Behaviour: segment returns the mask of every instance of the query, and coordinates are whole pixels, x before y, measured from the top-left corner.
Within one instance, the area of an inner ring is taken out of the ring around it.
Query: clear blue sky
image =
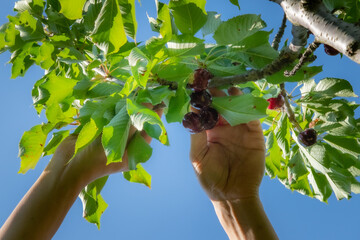
[[[218,221],[210,202],[198,184],[188,158],[189,134],[180,124],[166,125],[171,143],[170,147],[163,146],[154,141],[152,145],[154,149],[153,157],[144,166],[153,175],[152,189],[125,181],[120,173],[111,177],[103,190],[103,196],[109,205],[102,218],[100,231],[82,218],[82,206],[79,198],[75,203],[53,239],[59,240],[68,239],[132,239],[177,240],[228,239]],[[278,180],[271,180],[265,175],[261,188],[261,198],[266,211],[280,239],[303,240],[316,240],[359,239],[359,221],[357,216],[360,212],[360,196],[355,196],[350,200],[337,201],[333,195],[326,204],[286,189]],[[0,225],[2,225],[13,209],[40,174],[48,162],[49,158],[41,159],[35,170],[31,170],[25,175],[17,174],[21,162],[17,157],[19,141],[23,132],[45,120],[38,117],[32,107],[31,90],[34,83],[44,74],[37,66],[30,69],[25,78],[10,79],[10,65],[5,64],[11,56],[7,53],[0,55],[1,89],[0,100],[1,104],[0,133],[0,183],[1,187],[0,208]],[[226,1],[209,0],[206,9],[221,12],[223,21],[238,14],[251,13],[261,14],[263,18],[268,24],[267,30],[278,29],[283,14],[279,6],[266,0],[240,1],[241,11]],[[324,72],[316,77],[316,81],[326,76],[344,78],[352,82],[356,93],[360,95],[360,67],[347,59],[325,56],[322,47],[317,50],[318,59],[316,63],[324,65]],[[155,17],[153,0],[143,0],[138,15],[139,27],[138,40],[146,40],[151,35],[145,12]],[[14,1],[4,0],[0,4],[0,24],[5,23],[7,15],[12,14]],[[290,37],[288,28],[285,37]]]

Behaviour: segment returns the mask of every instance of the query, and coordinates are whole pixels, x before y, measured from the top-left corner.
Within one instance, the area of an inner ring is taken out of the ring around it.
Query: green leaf
[[[186,90],[183,86],[179,86],[176,92],[176,95],[170,99],[168,110],[166,114],[166,119],[168,123],[177,122],[182,122],[182,120],[184,116],[189,110],[189,104],[190,98],[186,92]]]
[[[127,147],[127,153],[129,169],[131,170],[135,170],[137,165],[140,163],[144,163],[151,157],[152,153],[152,149],[150,146],[141,135],[138,131],[133,137]]]
[[[259,31],[244,39],[233,46],[230,53],[226,54],[226,57],[234,61],[234,62],[238,62],[246,64],[246,65],[256,69],[260,69],[269,64],[278,57],[278,52],[272,48],[269,42],[269,36],[272,32]]]
[[[250,94],[243,94],[245,95],[235,96],[217,97],[213,98],[213,106],[225,119],[232,126],[234,126],[243,123],[247,123],[253,120],[256,120],[267,116],[266,111],[268,104],[266,100],[262,98],[254,97]]]
[[[84,5],[86,1],[87,0],[75,0],[77,1],[69,0],[57,0],[59,1],[61,5],[61,9],[60,13],[63,13],[65,17],[71,20],[74,20],[82,18],[82,13]]]
[[[34,169],[42,154],[48,133],[50,131],[44,131],[45,125],[36,125],[29,130],[24,133],[20,141],[19,148],[19,156],[21,159],[21,164],[20,168],[19,173],[25,174],[29,169]]]
[[[118,113],[110,122],[110,123],[103,128],[102,140],[102,144],[104,148],[105,153],[107,157],[107,164],[115,162],[121,162],[124,154],[127,141],[129,133],[130,125],[130,119],[125,106]]]
[[[44,7],[44,0],[20,0],[22,1],[15,2],[14,10],[21,13],[22,12],[27,11],[32,15],[41,15],[43,11]]]
[[[322,80],[316,85],[315,89],[309,93],[312,97],[332,97],[330,98],[337,97],[358,97],[353,91],[353,89],[351,85],[348,81],[342,79],[332,78],[326,78]]]
[[[173,35],[172,39],[167,43],[169,56],[171,57],[178,56],[176,57],[185,56],[192,56],[201,55],[205,50],[205,45],[203,44],[203,40],[200,39],[192,36],[193,35]]]
[[[168,64],[159,64],[155,66],[152,70],[153,74],[157,74],[160,79],[165,79],[169,81],[184,82],[184,80],[188,78],[189,76],[193,74],[193,69],[189,68],[186,64],[180,63],[172,63]]]
[[[122,16],[123,20],[124,29],[127,36],[131,37],[132,39],[136,40],[137,23],[136,19],[135,8],[135,0],[119,0],[119,3]]]
[[[161,35],[166,42],[170,40],[172,35],[172,23],[170,15],[170,10],[168,6],[168,5],[158,2],[158,10],[157,15],[158,13],[157,20],[160,21],[160,27],[159,31]]]
[[[108,206],[100,194],[100,193],[106,182],[108,178],[108,176],[106,176],[96,180],[88,185],[80,192],[79,197],[81,199],[83,206],[83,217],[88,221],[97,225],[98,229],[100,229],[100,220],[101,216]]]
[[[151,188],[151,175],[144,169],[140,163],[136,166],[136,170],[132,170],[123,173],[124,178],[131,182],[139,183],[143,184],[148,187]]]
[[[247,37],[266,27],[266,25],[259,15],[249,14],[244,14],[246,15],[241,15],[233,18],[227,21],[222,23],[215,32],[214,36],[213,36],[217,43],[223,45],[231,44],[235,44],[241,41]]]
[[[334,169],[331,169],[331,170],[327,172],[326,177],[330,184],[334,192],[337,199],[340,200],[344,198],[345,198],[349,199],[351,194],[351,177],[350,172],[347,176],[341,172]]]
[[[291,178],[296,181],[302,177],[307,175],[308,174],[308,170],[307,170],[301,155],[298,150],[290,159],[289,164],[288,162],[289,171],[291,175]]]
[[[193,35],[197,33],[205,23],[206,23],[207,19],[206,15],[201,8],[198,7],[195,3],[191,2],[187,4],[179,4],[181,5],[171,7],[171,3],[176,2],[171,0],[170,5],[171,10],[172,8],[172,13],[174,17],[175,23],[181,33]]]
[[[69,136],[70,132],[69,130],[64,130],[62,131],[54,132],[52,137],[46,146],[43,150],[44,154],[42,155],[45,156],[50,155],[55,153],[55,151],[57,148],[65,138]]]
[[[159,104],[164,101],[165,101],[170,97],[174,96],[175,94],[175,92],[170,90],[169,87],[165,86],[162,86],[151,89],[144,89],[139,91],[137,98],[137,103],[150,103],[155,106],[155,105]]]
[[[100,121],[90,118],[90,121],[85,124],[82,128],[78,136],[75,146],[74,156],[80,151],[90,144],[91,143],[100,135],[103,125],[104,124]]]
[[[314,193],[314,197],[320,200],[320,201],[327,202],[327,199],[331,196],[332,192],[331,187],[328,182],[326,176],[322,174],[317,172],[312,168],[310,168],[310,172],[308,176],[308,179],[313,189]]]
[[[194,4],[203,11],[204,14],[206,14],[205,6],[206,4],[206,0],[171,0],[169,4],[169,7],[172,8],[186,5],[190,3],[192,3]]]
[[[230,0],[231,3],[239,8],[240,11],[240,7],[238,1],[239,0]]]
[[[325,136],[324,139],[328,144],[344,153],[347,153],[357,157],[360,155],[360,143],[358,139],[349,137],[345,137],[335,136],[329,134]]]
[[[100,48],[104,50],[108,53],[112,53],[117,52],[120,48],[122,46],[127,42],[125,31],[123,26],[123,22],[119,6],[117,0],[105,0],[104,4],[98,17],[95,23],[95,28],[91,36],[94,42],[98,44]]]
[[[208,13],[207,11],[207,21],[204,26],[203,26],[201,30],[204,37],[205,36],[211,34],[215,32],[222,22],[220,16],[221,18],[221,14],[219,14],[216,12],[209,11]]]
[[[266,172],[271,178],[275,178],[278,174],[280,170],[281,166],[282,157],[281,150],[278,145],[274,134],[271,130],[268,136],[267,135],[266,145],[267,153],[265,165]]]
[[[132,122],[132,125],[140,131],[143,130],[144,126],[145,123],[154,124],[158,125],[161,129],[161,134],[159,137],[159,141],[167,146],[169,143],[166,130],[165,129],[164,125],[160,118],[154,111],[147,108],[141,105],[137,104],[133,102],[129,99],[127,99],[127,110]]]
[[[290,127],[291,125],[289,121],[286,113],[282,113],[280,120],[279,120],[276,128],[274,131],[276,138],[278,144],[282,151],[283,156],[281,157],[286,158],[289,156],[290,152],[290,137],[291,139],[290,132]]]

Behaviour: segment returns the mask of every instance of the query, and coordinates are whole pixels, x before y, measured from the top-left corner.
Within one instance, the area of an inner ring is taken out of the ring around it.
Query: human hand
[[[72,182],[79,184],[81,188],[85,187],[86,185],[99,178],[118,172],[128,171],[128,162],[127,153],[126,149],[121,162],[107,164],[107,160],[101,141],[101,135],[98,137],[90,144],[79,152],[73,157],[77,136],[75,135],[70,135],[58,146],[52,159],[45,170],[45,171],[55,175],[58,174]],[[135,127],[131,126],[129,132],[127,143],[128,144],[137,131]],[[143,130],[141,133],[146,142],[150,143],[152,139]],[[159,109],[154,111],[161,117],[163,110]],[[145,103],[148,108],[152,108],[152,105]]]
[[[260,121],[253,121],[246,124],[242,124],[232,127],[224,120],[220,119],[225,124],[218,124],[215,128],[195,134],[191,134],[191,146],[190,157],[199,181],[211,200],[215,201],[228,200],[234,200],[258,197],[258,190],[264,174],[265,164],[265,143]],[[225,96],[225,92],[215,89],[211,89],[212,96]],[[240,95],[241,91],[234,87],[229,89],[229,95]]]

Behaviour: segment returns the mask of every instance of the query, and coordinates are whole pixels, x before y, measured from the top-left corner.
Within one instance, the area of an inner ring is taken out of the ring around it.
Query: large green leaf
[[[124,178],[131,182],[139,183],[143,184],[148,187],[151,188],[151,175],[144,169],[140,163],[136,165],[136,170],[132,170],[123,173]]]
[[[205,50],[205,46],[202,40],[193,36],[189,34],[186,34],[182,35],[173,35],[172,39],[167,43],[168,47],[168,52],[169,56],[173,57],[176,56],[178,57],[183,56],[194,56],[202,54]]]
[[[210,11],[208,12],[207,13],[207,20],[206,24],[202,27],[201,31],[204,37],[205,36],[214,33],[220,25],[222,21],[221,20],[221,15],[216,12],[212,12]]]
[[[278,122],[276,129],[274,131],[277,142],[282,151],[283,155],[283,158],[287,158],[289,156],[290,152],[290,137],[291,139],[290,132],[290,125],[291,125],[289,121],[286,113],[282,113],[281,117]]]
[[[349,137],[345,137],[335,136],[329,134],[325,136],[324,139],[330,145],[335,148],[341,151],[341,152],[350,154],[356,157],[358,157],[360,154],[360,143],[358,139]]]
[[[127,109],[128,113],[130,116],[132,123],[136,129],[137,128],[140,131],[144,129],[144,125],[145,123],[154,124],[158,125],[161,129],[161,134],[159,137],[159,141],[164,144],[167,145],[169,144],[166,130],[165,129],[164,125],[160,118],[154,111],[143,106],[133,102],[129,99],[127,99]]]
[[[152,149],[150,146],[141,135],[138,131],[133,137],[128,145],[127,149],[128,165],[130,170],[135,170],[137,165],[140,163],[144,163],[151,157],[152,153]]]
[[[233,18],[227,21],[222,23],[217,29],[214,34],[214,38],[218,44],[224,45],[231,44],[235,44],[241,41],[247,37],[266,27],[266,25],[259,15],[249,14],[244,14],[246,15],[241,15]]]
[[[177,90],[175,96],[170,99],[168,110],[166,114],[166,119],[168,123],[177,122],[181,122],[184,116],[189,110],[189,104],[190,98],[186,92],[185,88],[183,86],[179,86]]]
[[[130,119],[125,106],[124,106],[112,120],[103,129],[102,140],[102,144],[104,148],[105,153],[107,157],[107,164],[115,162],[121,162],[124,154],[126,145],[128,138],[130,126]]]
[[[248,123],[249,121],[256,120],[261,118],[266,117],[266,111],[268,104],[266,100],[262,98],[254,97],[250,94],[243,94],[245,95],[235,96],[217,97],[213,98],[213,106],[226,120],[232,126],[234,126],[243,123]]]
[[[135,0],[119,0],[119,2],[121,13],[123,18],[123,22],[124,28],[126,35],[136,40],[137,23],[136,19],[135,8]]]
[[[65,17],[66,17],[71,20],[75,20],[81,18],[82,18],[82,13],[84,5],[86,1],[87,0],[77,0],[75,1],[71,0],[59,0],[59,1],[61,5],[61,9],[60,13],[63,13]]]
[[[351,85],[348,81],[342,79],[334,78],[326,78],[322,80],[321,80],[316,86],[309,94],[310,96],[318,98],[321,97],[332,97],[330,98],[337,97],[357,97],[357,96],[353,91],[353,89]]]
[[[120,9],[118,4],[118,0],[105,0],[104,4],[98,17],[95,23],[95,28],[91,36],[94,42],[98,44],[98,45],[109,53],[117,52],[127,41]]]
[[[36,125],[29,130],[24,133],[20,141],[19,148],[19,156],[21,159],[21,164],[19,172],[24,174],[30,169],[34,169],[36,165],[42,154],[45,144],[48,133],[52,129],[48,129],[48,126],[44,125]]]
[[[83,206],[83,217],[88,221],[97,225],[98,229],[100,229],[100,220],[101,216],[108,206],[100,194],[100,193],[106,182],[108,178],[108,176],[106,176],[96,180],[88,185],[80,192],[79,197],[81,199]]]
[[[181,5],[171,7],[171,3],[170,6],[171,10],[172,8],[172,13],[174,17],[176,26],[177,26],[180,31],[184,34],[189,34],[193,35],[197,33],[204,24],[206,23],[207,19],[206,15],[201,8],[198,7],[195,3],[191,2],[190,3],[184,4],[179,4]],[[174,2],[176,1],[171,1]],[[178,1],[181,2],[183,1]]]
[[[46,146],[43,150],[44,154],[43,154],[44,156],[53,154],[57,148],[64,139],[69,136],[70,132],[69,130],[64,130],[62,131],[54,132],[52,137]]]

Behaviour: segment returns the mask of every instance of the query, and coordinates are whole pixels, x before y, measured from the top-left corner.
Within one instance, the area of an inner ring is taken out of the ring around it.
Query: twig
[[[293,62],[297,59],[299,53],[293,51],[289,49],[285,49],[280,53],[279,57],[269,64],[262,69],[258,70],[250,70],[243,74],[239,75],[230,76],[222,77],[215,77],[210,80],[209,84],[209,88],[223,86],[228,85],[232,85],[249,82],[250,81],[256,81],[262,79],[275,73],[279,71]]]
[[[295,114],[293,110],[289,101],[289,99],[286,92],[285,88],[285,84],[283,83],[280,84],[281,92],[281,93],[284,98],[284,104],[283,108],[287,115],[289,120],[295,128],[297,131],[302,132],[303,130],[296,119]]]
[[[287,22],[286,14],[284,14],[284,15],[281,26],[278,31],[278,32],[275,37],[272,43],[272,47],[276,50],[278,50],[279,46],[279,45],[284,34],[284,33],[286,26],[286,20]]]
[[[164,79],[159,78],[155,80],[161,85],[169,86],[170,90],[176,90],[178,87],[178,83],[173,81],[169,81]]]
[[[301,57],[298,64],[296,64],[294,68],[290,71],[286,71],[284,72],[284,76],[289,77],[294,76],[296,73],[306,62],[313,61],[316,59],[316,56],[311,56],[316,49],[320,46],[320,43],[319,43],[315,41],[312,43],[311,43]]]

